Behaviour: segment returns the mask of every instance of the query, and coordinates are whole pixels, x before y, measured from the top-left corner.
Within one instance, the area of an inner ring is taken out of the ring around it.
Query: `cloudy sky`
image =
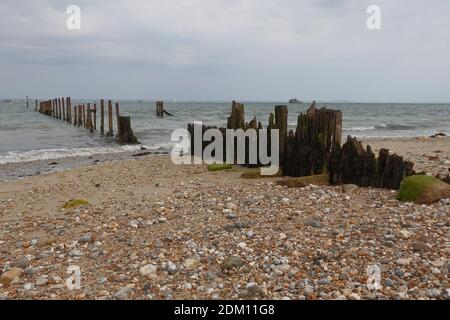
[[[283,101],[292,97],[303,99],[362,101],[450,101],[450,0],[217,0],[36,0],[0,0],[0,97],[47,97],[71,95],[76,98],[95,98],[102,97],[151,99],[155,98],[185,100],[255,100]],[[367,7],[374,4],[381,8],[382,30],[372,32],[366,27]],[[67,15],[66,10],[69,5],[78,5],[81,9],[81,30],[68,30],[66,26]]]

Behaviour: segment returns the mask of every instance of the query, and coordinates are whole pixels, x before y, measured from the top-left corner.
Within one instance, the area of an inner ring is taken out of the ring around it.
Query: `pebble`
[[[69,253],[68,255],[71,257],[79,257],[83,256],[83,255],[82,251],[81,251],[77,249],[72,249]]]
[[[157,270],[158,269],[156,265],[151,264],[147,264],[139,269],[139,274],[142,276],[146,277],[150,277],[156,274]]]

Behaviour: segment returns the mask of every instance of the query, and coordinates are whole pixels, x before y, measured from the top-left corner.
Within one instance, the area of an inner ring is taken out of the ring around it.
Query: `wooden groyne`
[[[331,184],[353,184],[365,187],[369,186],[392,189],[398,189],[402,180],[409,175],[414,174],[413,163],[406,161],[401,156],[390,154],[386,148],[380,151],[378,158],[373,154],[369,145],[365,150],[361,142],[349,136],[346,143],[341,146],[342,128],[342,111],[323,108],[317,109],[315,103],[304,113],[299,114],[295,130],[288,130],[288,107],[284,105],[275,106],[274,112],[269,115],[268,125],[265,131],[269,156],[271,153],[270,130],[279,129],[279,154],[281,174],[285,176],[300,177],[325,174],[329,174]],[[251,145],[250,139],[245,140],[245,162],[243,166],[253,167],[260,166],[259,154],[251,155],[249,150],[258,150],[263,127],[255,118],[249,122],[245,122],[243,105],[233,101],[230,118],[229,116],[226,128],[217,128],[222,132],[224,144],[224,153],[223,162],[226,162],[226,129],[241,129],[245,131],[249,129],[255,129],[257,133],[256,147]],[[188,128],[191,138],[191,154],[194,155],[195,124],[188,124]],[[206,130],[217,127],[202,125],[202,137]],[[250,158],[257,156],[257,164],[251,164]],[[211,143],[204,141],[202,151]],[[235,164],[236,162],[236,146],[235,142]]]
[[[58,98],[42,101],[35,100],[36,110],[40,113],[78,127],[83,127],[93,134],[97,131],[97,103],[89,103],[73,105],[70,97]],[[131,127],[131,118],[128,116],[121,116],[119,102],[115,102],[116,120],[117,133],[116,138],[119,143],[124,144],[135,144],[139,143]],[[108,131],[105,137],[114,137],[114,130],[112,100],[108,100]],[[100,106],[100,134],[105,136],[105,109],[105,100],[101,99],[99,104]]]
[[[164,117],[164,115],[170,116],[174,116],[174,115],[167,111],[164,107],[164,102],[162,101],[156,101],[156,116],[159,117]]]

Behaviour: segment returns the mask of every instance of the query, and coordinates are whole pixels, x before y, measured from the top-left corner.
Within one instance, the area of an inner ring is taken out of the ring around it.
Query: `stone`
[[[416,241],[418,242],[414,242],[412,246],[413,250],[413,251],[418,252],[425,252],[430,250],[431,249],[429,245],[423,241]]]
[[[9,286],[14,279],[19,278],[22,276],[23,272],[21,268],[13,268],[8,271],[4,272],[0,277],[0,283],[4,285],[5,286]]]
[[[170,261],[168,261],[166,265],[166,270],[171,274],[177,273],[178,269],[175,263],[174,263]]]
[[[197,268],[199,264],[199,261],[196,259],[186,259],[184,263],[183,262],[184,267],[188,270],[192,270]]]
[[[114,298],[119,299],[127,299],[133,288],[132,286],[126,286],[121,288],[113,294]]]
[[[69,253],[68,255],[73,258],[75,257],[79,257],[83,256],[83,254],[80,250],[76,249],[72,249]]]
[[[399,231],[399,237],[403,239],[409,239],[413,234],[413,233],[405,229],[403,229]]]
[[[442,199],[450,198],[450,185],[439,179],[435,177],[423,175],[416,175],[405,178],[401,184],[400,189],[397,195],[397,200],[407,202],[414,202],[418,204],[431,204],[439,201]]]
[[[396,264],[404,266],[410,265],[411,261],[411,259],[404,258],[400,258],[395,261],[396,263]]]
[[[93,237],[90,235],[83,235],[85,236],[81,236],[78,240],[78,243],[82,244],[89,243],[93,243],[94,241]]]
[[[157,271],[157,266],[152,264],[147,264],[139,269],[139,274],[142,276],[147,277],[151,277],[155,275]]]
[[[41,286],[45,285],[49,282],[48,277],[39,277],[36,281],[36,283],[35,281],[36,286]]]
[[[13,264],[13,267],[18,268],[24,269],[28,267],[30,262],[29,262],[28,258],[24,257],[22,257]]]
[[[307,226],[310,226],[316,228],[321,228],[322,226],[320,221],[314,220],[308,220],[306,223]]]
[[[235,256],[231,256],[231,257],[226,258],[222,264],[221,267],[222,270],[229,270],[234,268],[238,268],[244,265],[244,263],[240,258]]]
[[[23,287],[25,291],[29,291],[34,289],[35,287],[36,286],[32,283],[25,283]]]
[[[307,297],[311,296],[314,292],[315,291],[313,287],[311,286],[305,286],[304,291],[303,289],[303,294]]]
[[[26,274],[28,276],[32,276],[36,274],[37,274],[38,270],[37,268],[29,267],[28,267],[24,269],[24,274]]]
[[[320,285],[329,285],[331,284],[331,280],[328,278],[323,278],[319,280],[318,283]]]

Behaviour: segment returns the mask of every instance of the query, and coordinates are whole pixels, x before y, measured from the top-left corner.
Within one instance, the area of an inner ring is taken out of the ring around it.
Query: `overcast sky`
[[[119,98],[195,100],[224,100],[283,101],[293,97],[301,99],[368,101],[450,101],[450,0],[444,0],[154,0],[35,0],[0,0],[0,97],[49,97],[70,95],[75,98]],[[372,4],[381,6],[382,30],[372,32],[366,27],[367,7]],[[81,30],[66,29],[67,7],[73,3],[81,8]]]

